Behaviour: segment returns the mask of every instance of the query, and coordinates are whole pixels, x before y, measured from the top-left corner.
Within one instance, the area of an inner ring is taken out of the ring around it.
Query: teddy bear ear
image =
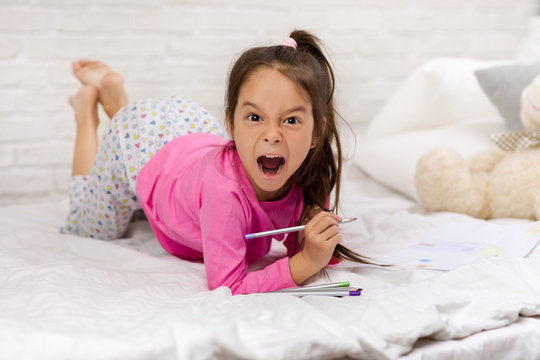
[[[521,97],[521,120],[525,128],[540,128],[540,75],[537,75],[532,81],[522,92]]]

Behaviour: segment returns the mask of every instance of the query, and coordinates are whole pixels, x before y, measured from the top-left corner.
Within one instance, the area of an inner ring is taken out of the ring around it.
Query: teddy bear
[[[498,146],[465,159],[454,150],[439,148],[429,151],[418,160],[414,178],[416,191],[421,204],[429,211],[447,211],[461,213],[482,219],[503,218],[518,218],[540,220],[540,76],[537,76],[521,93],[521,109],[520,118],[526,130],[501,134],[492,134],[491,138]]]

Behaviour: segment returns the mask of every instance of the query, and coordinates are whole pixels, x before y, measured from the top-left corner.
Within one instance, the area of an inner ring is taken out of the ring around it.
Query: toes
[[[110,72],[110,68],[105,64],[99,61],[83,59],[72,62],[73,75],[83,84],[86,85],[91,85],[101,89],[101,84],[102,78]]]
[[[99,61],[86,59],[81,59],[77,62],[79,62],[80,66],[84,66],[93,64],[100,63]]]
[[[80,60],[73,61],[72,64],[72,69],[74,73],[75,73],[82,69],[86,67],[98,66],[102,66],[104,64],[99,61],[84,59],[78,59]]]
[[[80,61],[73,61],[71,65],[72,65],[72,71],[75,72],[81,68],[81,66],[79,62]]]

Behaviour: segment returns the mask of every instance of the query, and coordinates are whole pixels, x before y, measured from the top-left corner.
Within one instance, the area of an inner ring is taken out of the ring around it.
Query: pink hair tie
[[[281,45],[284,46],[292,47],[295,51],[297,48],[297,43],[293,38],[289,37],[283,41]]]

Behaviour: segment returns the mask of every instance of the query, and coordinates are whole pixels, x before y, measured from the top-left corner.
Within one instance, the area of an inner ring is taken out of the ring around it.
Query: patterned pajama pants
[[[66,223],[59,231],[86,237],[105,239],[116,239],[123,235],[134,212],[141,208],[135,194],[137,175],[148,160],[166,143],[176,137],[195,132],[204,132],[213,133],[225,137],[224,127],[203,108],[189,100],[172,96],[140,100],[124,107],[112,118],[111,125],[100,143],[91,173],[86,176],[73,176],[70,185],[70,210]]]

